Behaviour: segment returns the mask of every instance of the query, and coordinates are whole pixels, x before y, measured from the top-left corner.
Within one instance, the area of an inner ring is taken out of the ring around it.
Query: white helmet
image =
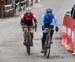
[[[25,10],[26,13],[31,13],[31,8],[29,7],[28,6]]]

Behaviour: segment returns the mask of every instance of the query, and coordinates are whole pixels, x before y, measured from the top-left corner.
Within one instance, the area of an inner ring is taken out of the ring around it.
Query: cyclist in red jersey
[[[25,43],[26,39],[26,36],[27,26],[34,26],[34,22],[35,24],[35,28],[37,28],[37,21],[35,16],[34,13],[31,12],[31,8],[29,7],[28,6],[25,10],[25,12],[22,17],[21,19],[21,23],[20,21],[23,31],[23,34],[24,40],[23,44],[26,45],[26,41]],[[30,41],[34,40],[33,39],[34,28],[30,28],[32,40]],[[32,45],[33,45],[33,41],[32,43],[31,41]]]

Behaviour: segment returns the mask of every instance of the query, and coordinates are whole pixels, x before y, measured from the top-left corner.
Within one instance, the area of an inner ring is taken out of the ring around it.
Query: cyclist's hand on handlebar
[[[57,27],[55,27],[56,32],[60,31],[59,30],[59,28]]]

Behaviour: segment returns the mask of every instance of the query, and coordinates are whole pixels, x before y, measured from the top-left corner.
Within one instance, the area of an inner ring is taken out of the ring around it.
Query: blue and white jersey
[[[41,26],[42,25],[43,27],[45,23],[50,23],[48,24],[55,26],[53,27],[58,27],[58,21],[54,12],[52,12],[52,13],[49,17],[45,11],[42,16]],[[47,32],[45,29],[43,32]]]

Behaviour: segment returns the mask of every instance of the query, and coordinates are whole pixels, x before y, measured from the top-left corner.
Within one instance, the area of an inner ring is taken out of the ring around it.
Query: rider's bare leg
[[[27,28],[24,28],[23,36],[24,38],[24,42],[26,39],[26,34]]]
[[[31,42],[33,46],[33,42],[34,32],[34,28],[29,29],[31,30]]]

